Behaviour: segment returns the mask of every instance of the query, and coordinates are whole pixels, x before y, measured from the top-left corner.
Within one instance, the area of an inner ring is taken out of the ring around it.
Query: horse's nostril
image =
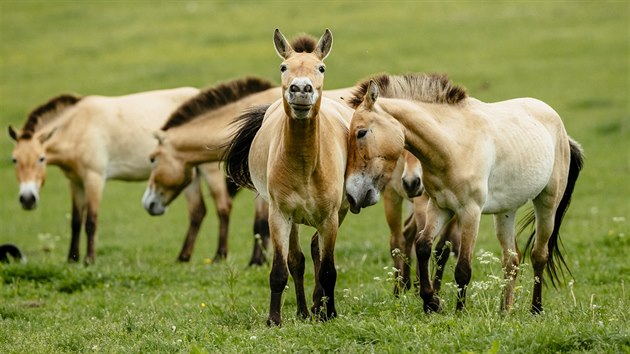
[[[304,88],[304,92],[309,93],[313,91],[313,90],[312,86],[307,84]]]
[[[290,91],[296,93],[294,92],[299,92],[300,90],[300,88],[296,85],[291,85],[290,87]]]
[[[355,199],[352,197],[353,196],[347,193],[346,195],[348,200],[349,204],[353,206],[357,204],[356,203]]]

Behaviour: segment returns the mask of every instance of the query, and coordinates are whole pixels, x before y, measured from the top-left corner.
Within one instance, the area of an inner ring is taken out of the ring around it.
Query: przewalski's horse
[[[151,168],[148,184],[142,199],[143,207],[152,215],[162,215],[167,207],[193,179],[196,166],[209,162],[219,163],[222,159],[225,149],[234,130],[230,124],[244,109],[254,105],[273,102],[280,97],[282,89],[265,80],[253,76],[222,83],[202,91],[183,104],[172,113],[162,127],[155,134],[158,144],[150,154]],[[217,211],[220,222],[218,245],[215,260],[227,258],[228,246],[228,234],[229,218],[232,206],[231,198],[210,188],[211,193],[217,202]],[[261,242],[254,241],[254,249],[249,265],[262,265],[265,261],[265,250],[269,237],[267,222],[267,206],[257,200],[253,234],[260,237]],[[189,235],[181,252],[191,254],[196,235]],[[214,185],[226,189],[225,181]]]
[[[255,188],[262,197],[269,202],[269,225],[274,254],[270,280],[271,298],[268,325],[280,325],[282,297],[290,273],[294,281],[297,300],[297,315],[305,318],[309,316],[305,298],[303,281],[305,259],[299,245],[298,224],[309,225],[317,229],[311,243],[316,283],[313,295],[313,314],[325,320],[336,316],[334,292],[336,277],[334,250],[338,227],[347,213],[348,205],[344,195],[344,174],[346,162],[346,134],[352,110],[339,101],[322,97],[325,66],[323,62],[332,48],[332,33],[327,29],[317,43],[313,38],[305,36],[297,38],[290,45],[278,29],[274,33],[274,43],[277,54],[284,60],[280,66],[282,85],[282,99],[267,107],[258,108],[244,114],[241,127],[229,149],[226,161],[227,173],[239,184]]]
[[[466,290],[471,278],[471,259],[481,213],[493,214],[497,236],[502,247],[504,275],[507,283],[501,308],[508,311],[512,305],[514,289],[520,258],[516,242],[515,221],[516,211],[529,200],[533,200],[536,225],[531,252],[535,280],[531,308],[532,313],[542,312],[542,289],[543,271],[546,266],[553,284],[558,278],[557,267],[567,267],[559,250],[559,229],[583,163],[581,146],[569,137],[558,114],[545,103],[531,98],[523,98],[494,103],[485,103],[467,96],[465,89],[454,85],[443,75],[408,74],[404,76],[382,75],[362,83],[351,101],[356,108],[348,137],[348,163],[346,186],[348,197],[354,211],[375,203],[397,160],[405,148],[411,151],[422,163],[423,183],[429,197],[426,226],[415,241],[420,289],[425,311],[438,311],[441,305],[429,275],[429,262],[433,240],[451,219],[455,218],[461,232],[461,242],[455,275],[458,291],[457,310],[464,307]]]
[[[20,187],[19,198],[24,209],[34,209],[39,201],[39,189],[44,184],[47,165],[55,165],[60,167],[70,182],[72,204],[71,239],[68,260],[74,262],[79,261],[79,245],[81,229],[84,223],[88,241],[85,262],[90,264],[95,258],[95,237],[99,205],[105,181],[111,179],[130,181],[144,180],[148,177],[150,169],[148,156],[155,143],[151,133],[162,124],[168,115],[182,103],[197,94],[200,90],[193,88],[180,88],[168,90],[153,91],[117,97],[60,95],[33,110],[19,132],[9,127],[9,136],[17,142],[12,157]],[[199,183],[193,183],[187,192],[190,221],[188,234],[196,234],[203,215],[199,210],[202,199]],[[224,178],[221,171],[215,168],[209,178],[219,173],[220,181]]]

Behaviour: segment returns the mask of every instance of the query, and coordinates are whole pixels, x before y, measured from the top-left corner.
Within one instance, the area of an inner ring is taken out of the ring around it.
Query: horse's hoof
[[[190,260],[190,256],[179,256],[177,260],[177,262],[182,263],[188,263]]]
[[[434,295],[429,301],[424,301],[424,305],[423,306],[425,313],[438,313],[442,311],[442,305],[441,301],[439,297]]]
[[[282,322],[280,318],[274,319],[276,318],[269,317],[267,321],[267,326],[269,327],[273,327],[275,326],[280,327],[282,324]]]

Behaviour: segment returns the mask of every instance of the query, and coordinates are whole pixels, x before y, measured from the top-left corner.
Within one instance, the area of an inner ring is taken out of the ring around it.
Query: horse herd
[[[382,193],[390,232],[390,247],[398,274],[395,292],[410,288],[412,282],[408,263],[414,246],[417,259],[416,275],[425,312],[441,311],[439,292],[444,265],[452,251],[456,255],[455,278],[458,288],[457,309],[463,309],[472,271],[471,261],[481,214],[493,214],[497,237],[502,248],[502,265],[506,282],[501,307],[504,312],[512,308],[515,281],[521,257],[516,241],[516,211],[532,199],[534,210],[524,221],[536,225],[525,249],[530,251],[535,276],[531,312],[542,312],[543,273],[546,268],[553,285],[566,265],[559,249],[559,229],[584,160],[580,145],[569,137],[558,114],[545,103],[528,97],[488,104],[468,96],[465,89],[452,83],[442,74],[375,75],[353,87],[324,91],[325,60],[332,50],[333,34],[327,29],[319,40],[303,35],[289,42],[277,28],[272,39],[280,60],[280,87],[253,76],[224,83],[208,89],[182,88],[138,93],[119,97],[60,95],[31,111],[21,131],[9,127],[9,135],[16,143],[12,158],[19,183],[19,201],[24,209],[36,208],[48,165],[58,165],[70,182],[72,209],[69,261],[78,262],[81,228],[87,233],[86,263],[94,263],[96,228],[100,201],[106,180],[149,181],[141,203],[150,214],[159,216],[182,191],[189,209],[189,227],[178,260],[188,262],[206,209],[201,192],[202,179],[208,186],[219,216],[219,243],[215,259],[226,258],[228,249],[227,234],[233,195],[240,185],[257,191],[253,250],[250,264],[265,264],[265,251],[271,239],[270,305],[267,325],[281,325],[282,295],[290,274],[295,284],[298,317],[326,319],[336,317],[335,296],[336,273],[334,251],[339,226],[349,210],[354,213],[378,202]],[[299,223],[316,228],[310,242],[315,275],[313,306],[308,311],[304,289],[305,258],[299,243]],[[404,200],[412,202],[411,215],[402,222]],[[432,278],[429,266],[432,257],[438,262]]]

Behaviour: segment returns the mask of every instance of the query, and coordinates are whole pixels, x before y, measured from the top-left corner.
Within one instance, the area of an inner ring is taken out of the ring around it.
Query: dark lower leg
[[[95,242],[97,219],[97,214],[88,209],[86,220],[86,225],[85,225],[87,237],[87,254],[84,261],[86,265],[95,263]]]
[[[206,209],[205,204],[202,199],[194,210],[190,210],[189,219],[189,226],[183,246],[178,257],[178,261],[183,262],[187,262],[190,260],[191,256],[201,224],[206,214]]]
[[[230,212],[229,210],[225,211],[218,211],[219,225],[219,232],[217,252],[214,258],[214,261],[221,261],[227,257],[228,249],[228,233]]]
[[[299,252],[294,255],[289,254],[288,263],[289,271],[294,281],[295,290],[297,302],[297,315],[302,318],[307,318],[309,315],[308,309],[306,303],[304,287],[305,258],[303,253]]]
[[[267,322],[267,326],[276,325],[281,325],[281,315],[282,295],[288,281],[288,272],[286,262],[279,251],[274,253],[272,268],[270,275],[270,288],[271,292],[269,316]]]
[[[82,222],[82,213],[77,207],[73,206],[72,212],[71,227],[71,239],[69,251],[68,256],[68,262],[72,262],[75,263],[79,261],[79,256],[80,237]]]
[[[249,265],[261,265],[266,263],[266,259],[265,252],[268,246],[269,241],[270,237],[269,230],[268,220],[266,215],[263,217],[257,215],[254,222],[254,246],[252,255],[250,260]]]
[[[465,307],[466,291],[471,279],[471,274],[472,270],[471,267],[470,260],[460,258],[457,263],[455,271],[455,280],[457,284],[458,288],[458,292],[456,309],[461,311]]]
[[[337,314],[334,302],[334,289],[335,289],[337,273],[335,268],[333,256],[325,255],[322,260],[318,276],[322,291],[320,296],[314,296],[314,302],[312,312],[322,320],[327,320],[336,317]]]
[[[438,312],[440,309],[440,299],[435,295],[429,272],[429,263],[432,251],[431,250],[432,245],[431,241],[420,239],[418,239],[415,244],[416,248],[417,266],[417,274],[420,286],[419,293],[420,296],[423,300],[423,307],[425,312]]]

